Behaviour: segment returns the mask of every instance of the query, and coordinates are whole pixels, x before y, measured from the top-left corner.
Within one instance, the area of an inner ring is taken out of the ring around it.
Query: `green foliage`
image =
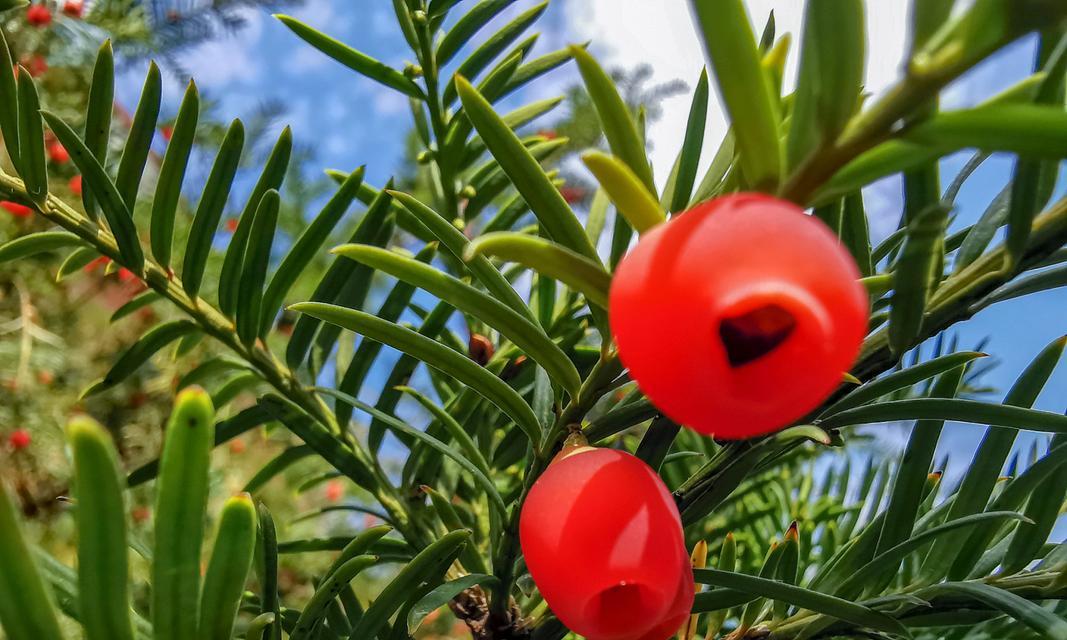
[[[475,43],[475,38],[512,2],[395,1],[398,22],[417,64],[398,70],[285,15],[278,18],[300,38],[367,79],[410,98],[419,165],[410,190],[367,184],[362,169],[336,174],[337,192],[287,248],[279,230],[304,226],[305,216],[284,207],[294,146],[287,128],[273,147],[222,257],[211,250],[247,145],[240,120],[226,130],[191,223],[182,204],[190,145],[198,138],[197,93],[190,85],[154,188],[142,187],[148,136],[159,115],[158,70],[152,67],[121,157],[108,159],[113,67],[109,46],[101,49],[84,113],[38,112],[36,83],[0,64],[0,105],[18,117],[0,117],[10,168],[0,172],[0,197],[30,206],[49,225],[0,247],[4,261],[63,251],[72,266],[101,255],[126,269],[150,291],[116,312],[117,320],[149,305],[173,310],[124,352],[90,394],[107,393],[175,341],[181,391],[160,459],[129,474],[132,487],[158,476],[150,608],[127,600],[123,503],[111,441],[88,420],[70,427],[77,497],[99,518],[77,517],[83,560],[75,572],[28,549],[4,494],[0,528],[0,622],[12,638],[61,637],[54,609],[81,621],[89,637],[228,637],[403,638],[447,602],[479,637],[564,636],[521,563],[516,526],[525,495],[573,427],[597,444],[633,450],[657,468],[677,500],[689,541],[719,548],[714,568],[697,569],[696,629],[711,638],[958,637],[1064,637],[1067,550],[1045,543],[1067,494],[1063,415],[1031,409],[1062,353],[1062,340],[1041,352],[1001,403],[976,398],[978,352],[945,345],[944,334],[986,305],[1062,285],[1067,203],[1017,197],[1063,157],[1067,137],[1062,78],[1066,6],[1046,0],[981,0],[954,14],[948,2],[916,13],[907,75],[877,100],[861,106],[864,3],[847,1],[833,17],[816,1],[806,15],[796,92],[780,95],[788,40],[769,25],[759,45],[741,2],[692,1],[714,76],[701,75],[682,147],[666,189],[657,190],[645,150],[642,111],[582,46],[529,59],[540,3]],[[614,266],[632,239],[691,204],[740,190],[762,190],[814,209],[859,261],[872,301],[871,329],[849,379],[811,416],[772,435],[744,442],[718,442],[674,425],[645,399],[624,371],[607,329],[606,303]],[[250,493],[314,457],[333,467],[303,485],[344,477],[373,502],[338,507],[378,515],[394,527],[319,539],[285,538],[288,524],[241,496],[224,506],[207,573],[200,584],[211,449],[267,422],[292,445],[246,481]],[[554,163],[568,142],[522,131],[560,101],[533,102],[501,116],[495,102],[574,58],[597,121],[588,144],[610,148],[584,155],[600,189],[588,211],[564,197]],[[937,159],[962,147],[1018,155],[1012,199],[962,235],[945,237],[949,205],[979,159],[940,194]],[[939,91],[1001,48],[1038,28],[1046,29],[1034,77],[977,107],[951,112],[934,109]],[[853,473],[851,453],[817,464],[826,449],[863,441],[856,424],[915,421],[904,456]],[[934,455],[945,419],[987,425],[985,440],[959,487],[944,489]],[[861,188],[881,176],[905,173],[906,204],[899,231],[872,249]],[[279,554],[342,551],[306,602],[281,603]],[[45,124],[69,151],[86,184],[81,204],[50,184],[41,153]],[[712,80],[731,116],[731,127],[699,183],[696,179]],[[393,579],[365,607],[350,583],[386,559],[401,564]],[[1056,433],[1047,452],[1003,466],[1019,429]],[[377,389],[368,388],[384,345],[403,354]],[[195,364],[181,356],[203,336],[226,354]],[[390,469],[379,451],[387,431],[406,453],[402,469]],[[346,238],[322,274],[307,267],[333,237]],[[215,422],[244,388],[256,389],[257,403]],[[396,279],[379,309],[367,303],[380,276]],[[401,402],[425,409],[425,425],[407,424]],[[613,222],[607,260],[597,252],[610,214]],[[258,593],[244,590],[251,566],[256,568]],[[358,220],[347,214],[356,199],[367,206]],[[442,67],[455,59],[460,75],[443,77]],[[516,282],[529,273],[534,283],[528,295]],[[921,344],[941,336],[925,361]],[[1005,224],[1008,242],[989,246]],[[351,418],[370,416],[368,430]]]

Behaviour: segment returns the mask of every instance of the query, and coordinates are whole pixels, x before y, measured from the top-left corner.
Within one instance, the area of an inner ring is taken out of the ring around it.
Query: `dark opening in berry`
[[[777,305],[770,304],[734,317],[727,317],[722,320],[719,327],[719,333],[727,354],[731,366],[738,367],[753,361],[773,351],[792,334],[796,326],[796,320],[788,311]]]

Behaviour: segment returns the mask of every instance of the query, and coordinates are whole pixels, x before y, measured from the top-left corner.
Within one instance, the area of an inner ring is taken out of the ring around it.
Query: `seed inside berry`
[[[726,350],[731,367],[739,367],[758,359],[774,350],[788,338],[796,327],[796,320],[788,311],[775,304],[769,304],[735,317],[722,319],[719,330],[721,340]]]

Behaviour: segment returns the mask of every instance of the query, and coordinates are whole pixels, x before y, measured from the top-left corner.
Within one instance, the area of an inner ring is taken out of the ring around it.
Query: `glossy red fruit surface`
[[[527,567],[553,613],[573,631],[592,640],[666,640],[684,622],[693,601],[693,574],[685,547],[679,514],[671,495],[657,474],[638,458],[618,450],[586,448],[557,458],[533,485],[520,515],[520,540]]]
[[[610,323],[622,360],[643,392],[670,418],[695,430],[724,439],[749,438],[782,428],[818,406],[837,386],[854,361],[867,330],[868,299],[852,256],[822,222],[791,203],[760,194],[736,194],[701,204],[645,234],[620,264],[613,278],[609,301]]]

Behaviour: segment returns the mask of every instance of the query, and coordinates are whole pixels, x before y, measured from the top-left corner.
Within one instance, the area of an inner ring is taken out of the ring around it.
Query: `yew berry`
[[[169,125],[165,125],[160,128],[160,132],[162,137],[164,141],[169,142],[173,135],[173,127]]]
[[[679,513],[671,496],[659,476],[640,459],[619,450],[585,447],[569,447],[559,454],[531,488],[520,517],[520,542],[529,572],[554,614],[573,631],[592,640],[665,640],[684,622],[693,602],[693,574],[685,547]]]
[[[23,450],[29,447],[32,442],[32,438],[28,431],[22,428],[14,430],[9,436],[8,441],[12,450],[17,451]]]
[[[21,60],[21,64],[29,71],[30,76],[35,78],[43,75],[48,71],[49,67],[46,58],[40,55],[35,55],[26,57]]]
[[[75,175],[69,180],[68,187],[72,194],[76,196],[81,196],[83,192],[82,187],[82,175]]]
[[[10,201],[2,201],[0,204],[0,208],[2,208],[12,215],[21,218],[28,217],[32,214],[32,210],[30,207]]]
[[[69,153],[63,145],[58,142],[53,142],[47,146],[47,152],[50,160],[55,164],[62,165],[70,161],[70,157]]]
[[[586,195],[586,191],[580,187],[562,186],[559,190],[565,201],[569,204],[574,204],[582,201]]]
[[[853,258],[822,221],[807,215],[794,204],[760,194],[736,194],[701,204],[647,233],[620,264],[613,278],[609,301],[610,323],[621,358],[642,391],[670,418],[695,430],[725,439],[749,438],[779,429],[816,408],[837,386],[855,358],[867,328],[868,299]]]
[[[339,480],[335,480],[328,481],[325,490],[326,499],[330,502],[339,502],[344,497],[345,493],[344,484]]]
[[[50,9],[44,4],[33,4],[27,8],[26,13],[27,22],[31,25],[37,27],[44,27],[50,24],[52,20],[52,15]]]
[[[83,0],[66,0],[63,6],[63,13],[68,16],[74,18],[81,18],[83,11]]]
[[[468,349],[469,357],[480,365],[484,367],[493,356],[495,352],[495,348],[493,344],[486,336],[476,333],[471,333],[469,340]]]
[[[225,223],[225,228],[227,232],[231,233],[235,233],[238,227],[239,220],[236,218],[228,218]]]

